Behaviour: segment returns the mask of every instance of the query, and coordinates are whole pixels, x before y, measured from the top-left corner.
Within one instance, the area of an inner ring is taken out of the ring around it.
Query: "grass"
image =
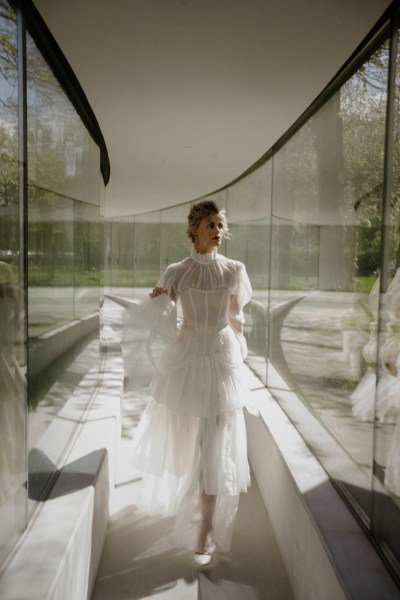
[[[53,274],[48,271],[29,267],[29,285],[33,287],[97,287],[107,285],[115,287],[147,287],[154,287],[159,279],[159,270],[155,268],[142,269],[134,274],[133,269],[108,270],[80,271],[76,272],[74,277],[71,271],[65,271],[55,270]],[[313,276],[306,278],[293,275],[289,280],[287,290],[318,290],[318,278]],[[376,280],[376,276],[364,276],[355,278],[352,288],[339,290],[364,294],[369,294]],[[253,274],[252,279],[253,290],[267,290],[267,279],[264,274]]]

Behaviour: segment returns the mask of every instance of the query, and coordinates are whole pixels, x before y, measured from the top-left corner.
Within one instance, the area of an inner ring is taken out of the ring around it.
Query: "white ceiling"
[[[106,211],[108,216],[139,213],[180,203],[199,197],[221,187],[241,174],[266,152],[304,111],[336,73],[389,5],[389,0],[33,0],[71,65],[86,94],[98,120],[108,148],[111,165],[111,179],[106,191]]]

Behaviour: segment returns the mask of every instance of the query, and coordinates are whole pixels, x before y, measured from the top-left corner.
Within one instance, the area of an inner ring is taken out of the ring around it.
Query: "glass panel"
[[[135,297],[140,298],[145,298],[157,282],[160,276],[160,211],[137,216],[135,220],[135,252],[134,275],[134,289]]]
[[[75,216],[74,220],[75,228],[75,268],[74,272],[75,296],[75,319],[86,316],[99,310],[100,284],[100,229],[99,225],[100,215],[98,206],[94,206],[80,202],[75,202]]]
[[[379,363],[376,408],[374,469],[374,532],[391,564],[397,561],[397,572],[400,572],[400,433],[399,403],[400,385],[399,379],[400,355],[400,50],[398,46],[395,85],[395,94],[393,111],[394,119],[392,135],[393,145],[393,155],[389,170],[393,179],[388,188],[389,192],[384,231],[384,244],[385,252],[381,286],[381,308],[379,320]]]
[[[135,226],[133,217],[121,220],[117,219],[112,220],[110,244],[111,250],[111,287],[114,294],[120,294],[132,297],[134,284],[133,278],[134,274],[134,258],[135,242],[134,238]]]
[[[108,220],[103,218],[101,222],[101,238],[102,250],[101,254],[102,266],[100,273],[101,288],[103,288],[102,293],[106,291],[110,291],[112,286],[112,263],[113,259],[112,242],[112,220]]]
[[[0,0],[0,134],[1,138],[0,153],[0,464],[0,561],[16,541],[26,525],[26,442],[25,438],[26,416],[26,367],[24,282],[25,278],[23,267],[23,225],[20,221],[18,147],[18,97],[17,30],[15,13],[4,0]]]
[[[31,347],[39,337],[47,331],[70,321],[74,319],[74,230],[74,211],[73,202],[57,195],[30,185],[29,190],[28,260],[29,288],[29,336]]]
[[[190,208],[190,204],[188,203],[161,211],[161,271],[163,272],[168,265],[181,260],[190,254],[191,248],[191,244],[186,232],[187,226],[187,218]]]
[[[267,318],[268,314],[269,279],[269,246],[271,201],[272,165],[270,160],[268,163],[228,189],[227,206],[227,213],[229,226],[232,237],[227,242],[227,255],[235,260],[239,260],[245,264],[253,289],[253,296],[251,301],[245,308],[245,333],[248,345],[248,355],[247,362],[257,375],[266,383]]]
[[[388,55],[388,47],[385,43],[363,66],[274,157],[272,260],[268,382],[326,469],[355,506],[361,517],[369,523],[371,516],[371,492],[375,382],[378,297],[376,283],[379,264]]]
[[[98,362],[98,335],[100,280],[100,237],[99,233],[101,193],[99,168],[100,162],[99,151],[63,90],[28,34],[27,39],[28,160],[29,331],[29,487],[30,511],[34,508],[36,502],[44,498],[73,438],[81,414],[90,399],[75,394],[81,381]],[[63,419],[59,412],[66,406],[75,418]]]

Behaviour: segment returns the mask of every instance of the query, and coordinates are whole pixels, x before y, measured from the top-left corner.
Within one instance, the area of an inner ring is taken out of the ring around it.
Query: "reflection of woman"
[[[363,356],[368,367],[366,372],[351,396],[354,416],[364,421],[373,421],[375,417],[381,422],[388,422],[394,419],[397,408],[397,401],[400,391],[400,382],[397,376],[396,362],[400,351],[400,324],[397,320],[399,311],[400,269],[396,273],[385,294],[386,317],[390,319],[386,326],[386,333],[385,338],[378,334],[378,326],[379,278],[370,292],[369,305],[374,319],[370,324],[370,337],[363,349]],[[377,381],[377,369],[379,377]]]
[[[177,513],[174,541],[195,550],[194,561],[199,566],[210,564],[214,548],[229,550],[240,491],[246,491],[249,480],[246,434],[243,412],[243,397],[240,391],[240,371],[247,346],[242,333],[243,323],[242,307],[250,300],[251,288],[244,265],[218,254],[217,250],[228,231],[225,215],[210,199],[196,203],[191,209],[188,218],[188,234],[194,246],[191,256],[178,263],[170,265],[151,294],[152,303],[161,303],[164,309],[169,306],[170,313],[175,315],[174,304],[180,301],[183,318],[175,337],[168,344],[151,387],[153,398],[142,417],[134,444],[134,465],[156,476],[154,483],[147,491],[148,509],[156,509],[160,504],[165,512]]]
[[[369,421],[374,418],[375,408],[376,378],[376,369],[378,354],[378,323],[379,297],[379,291],[380,281],[379,277],[370,291],[368,305],[374,320],[370,323],[370,336],[362,351],[363,357],[367,366],[367,370],[350,396],[353,406],[352,411],[354,416],[363,421]]]
[[[16,429],[15,418],[17,413],[15,379],[15,339],[16,300],[12,269],[7,263],[0,261],[0,503],[13,493],[12,486],[17,486],[21,483],[15,479],[15,435]]]
[[[384,486],[395,495],[400,496],[400,460],[399,456],[400,444],[400,420],[399,416],[400,382],[400,269],[397,269],[396,273],[386,293],[386,302],[388,309],[388,316],[390,321],[387,325],[388,333],[388,337],[385,343],[383,354],[383,360],[387,369],[395,383],[389,389],[384,402],[384,410],[388,411],[393,408],[397,414],[397,420],[393,435],[391,440],[386,464]]]

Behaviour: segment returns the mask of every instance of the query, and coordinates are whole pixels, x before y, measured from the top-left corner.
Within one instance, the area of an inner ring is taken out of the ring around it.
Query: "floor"
[[[109,526],[92,600],[133,600],[145,598],[173,600],[292,600],[293,596],[271,525],[254,478],[248,493],[242,495],[230,553],[216,554],[210,566],[199,570],[192,564],[192,553],[174,547],[168,543],[168,535],[172,525],[172,519],[146,515],[135,507],[135,499],[139,493],[142,481],[140,475],[129,463],[130,448],[136,424],[148,399],[145,382],[140,382],[136,386],[127,381],[123,408],[122,433],[119,452],[120,456],[116,487],[111,497]],[[123,310],[108,300],[106,324],[116,331],[121,330],[123,318]]]
[[[231,552],[215,556],[212,565],[199,571],[192,564],[192,555],[186,551],[181,551],[170,546],[167,540],[168,531],[171,524],[170,520],[147,516],[137,511],[130,501],[130,492],[136,483],[130,483],[117,488],[115,511],[111,517],[108,533],[92,600],[120,600],[146,598],[182,600],[266,600],[291,600],[293,597],[271,527],[256,485],[252,486],[248,494],[242,496]]]

